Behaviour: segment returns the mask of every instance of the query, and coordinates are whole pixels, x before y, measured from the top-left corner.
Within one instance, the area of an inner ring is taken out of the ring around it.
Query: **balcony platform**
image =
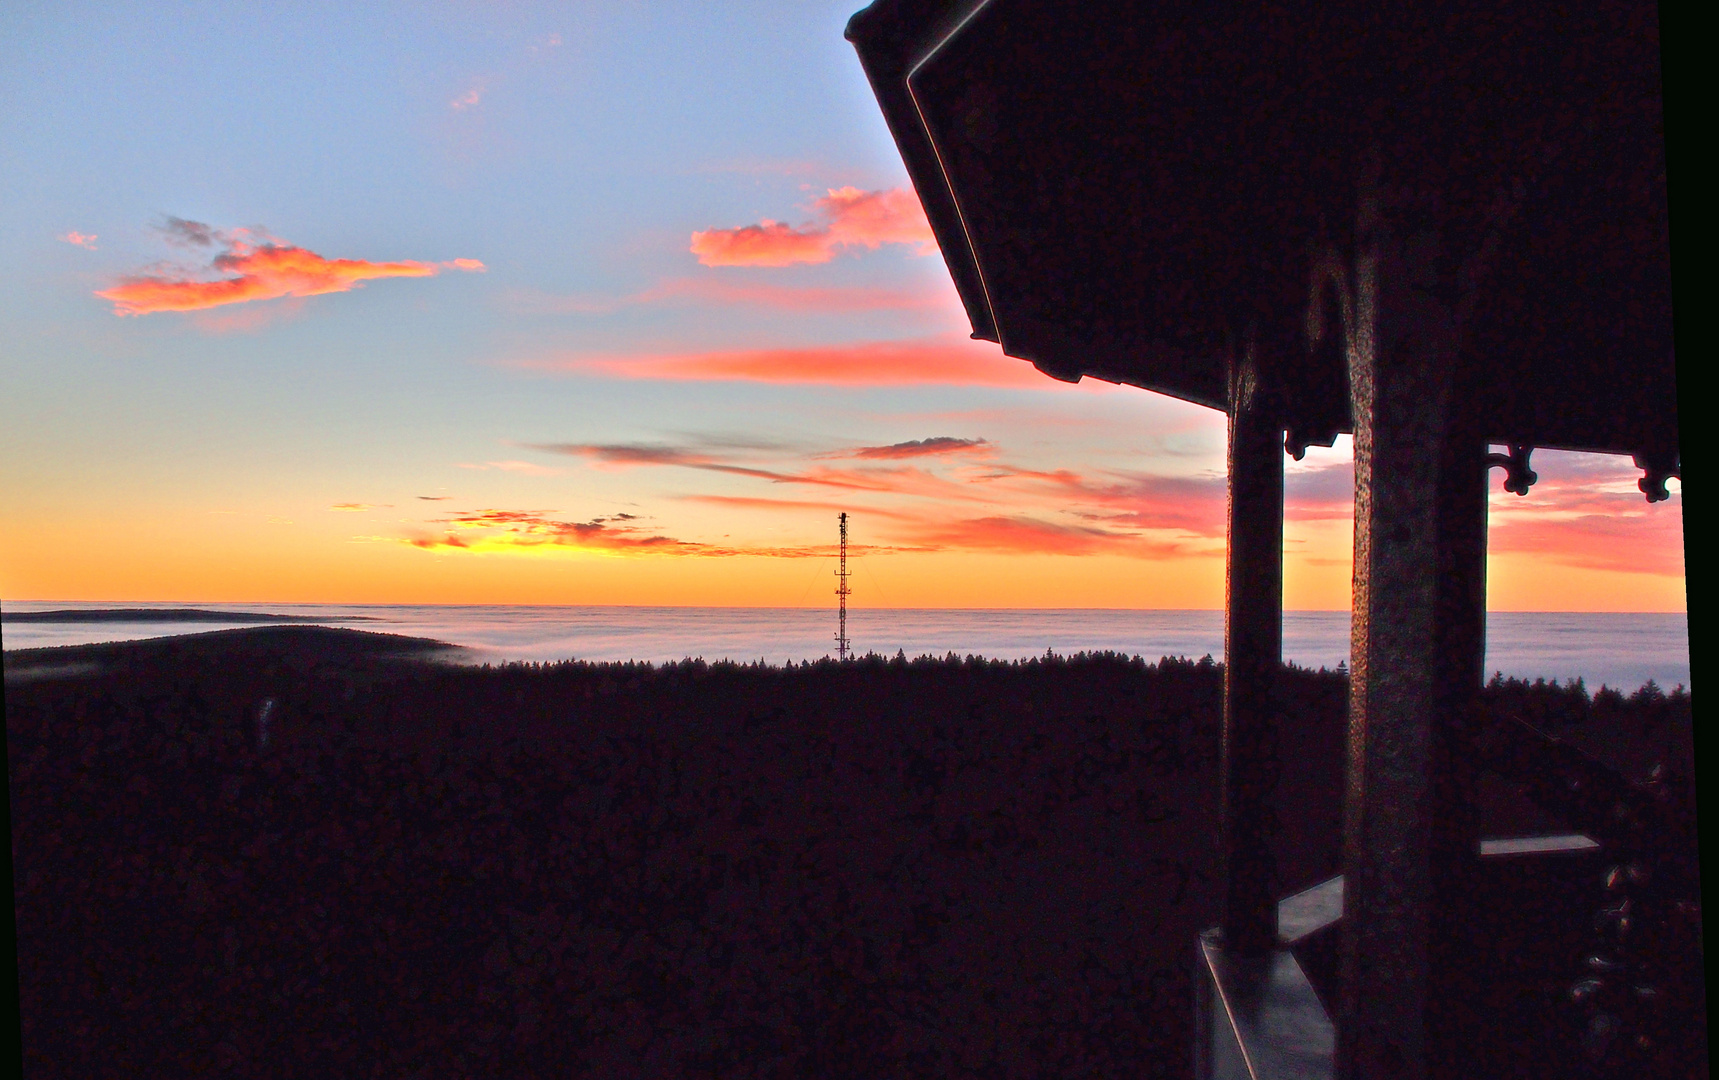
[[[1278,947],[1263,957],[1230,956],[1216,927],[1199,935],[1196,1076],[1202,1080],[1334,1080],[1336,1039],[1333,1019],[1344,886],[1340,874],[1284,899],[1277,906]],[[1476,962],[1494,973],[1488,1006],[1499,1026],[1518,1026],[1555,1004],[1557,988],[1577,972],[1586,894],[1598,895],[1600,844],[1584,834],[1486,839],[1478,845],[1484,886],[1493,910],[1518,916],[1536,914],[1538,930],[1529,940],[1505,927],[1476,941]],[[1534,1025],[1540,1037],[1488,1042],[1514,1044],[1513,1062],[1497,1075],[1526,1076],[1558,1074],[1558,1055],[1544,1056],[1542,1044],[1557,1033],[1544,1022]],[[1562,920],[1546,918],[1554,910],[1572,913]]]

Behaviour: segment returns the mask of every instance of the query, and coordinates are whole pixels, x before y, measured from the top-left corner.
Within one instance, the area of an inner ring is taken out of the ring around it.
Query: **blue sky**
[[[855,2],[787,4],[10,4],[0,14],[0,145],[3,362],[0,596],[32,598],[618,603],[796,603],[811,563],[827,558],[836,510],[850,509],[872,572],[895,605],[1216,607],[1222,603],[1222,416],[1136,390],[1055,383],[973,341],[938,255],[912,235],[908,182],[843,28]],[[1674,512],[1627,501],[1628,463],[1572,459],[1499,524],[1565,529],[1527,555],[1505,543],[1515,606],[1674,609],[1684,602]],[[144,278],[190,290],[222,277],[209,258],[264,248],[315,260],[411,266],[410,274],[198,308],[124,315],[98,294]],[[1287,570],[1290,607],[1347,606],[1347,457],[1343,445],[1293,468]],[[694,255],[694,234],[742,237],[747,227],[817,249],[789,263]],[[1646,558],[1606,561],[1604,536],[1584,524],[1639,517]],[[206,224],[219,241],[200,247],[173,220]]]

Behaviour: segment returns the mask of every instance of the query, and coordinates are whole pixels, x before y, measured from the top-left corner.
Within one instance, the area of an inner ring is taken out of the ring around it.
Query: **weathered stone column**
[[[1255,355],[1250,349],[1238,354],[1231,371],[1228,453],[1229,476],[1225,670],[1222,757],[1222,811],[1220,841],[1225,883],[1222,923],[1226,948],[1240,954],[1260,954],[1275,945],[1277,873],[1270,846],[1276,824],[1269,798],[1278,781],[1278,733],[1274,690],[1282,655],[1282,553],[1284,458],[1282,421],[1257,368]]]
[[[1477,836],[1472,818],[1472,729],[1484,662],[1485,446],[1460,360],[1456,316],[1439,290],[1439,238],[1435,227],[1393,229],[1373,203],[1363,208],[1352,286],[1355,317],[1349,335],[1356,489],[1350,719],[1344,835],[1345,893],[1342,983],[1338,1012],[1338,1070],[1348,1080],[1450,1076],[1461,1052],[1451,1036],[1465,1029],[1458,978]]]

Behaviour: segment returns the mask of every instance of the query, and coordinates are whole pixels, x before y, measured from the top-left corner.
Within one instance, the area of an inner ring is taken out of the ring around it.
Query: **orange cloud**
[[[390,506],[390,504],[369,504],[352,502],[334,504],[329,507],[331,511],[354,512],[364,512],[376,508],[380,505],[384,507]]]
[[[245,229],[222,234],[201,223],[172,220],[168,233],[186,245],[211,246],[219,242],[226,248],[212,259],[207,272],[235,275],[207,281],[197,273],[134,275],[95,295],[113,302],[116,315],[140,315],[164,311],[191,311],[284,296],[301,297],[348,291],[376,278],[433,276],[445,268],[482,272],[483,263],[465,258],[437,264],[412,260],[381,263],[350,259],[328,259],[309,250],[268,240],[254,244]]]
[[[814,201],[810,208],[826,220],[821,224],[810,224],[797,228],[765,218],[758,224],[729,229],[713,229],[692,233],[689,250],[706,266],[779,266],[827,263],[839,249],[859,246],[872,251],[884,243],[913,244],[921,256],[937,251],[935,240],[914,192],[907,188],[868,192],[848,186],[829,190],[827,196]]]
[[[758,224],[734,228],[693,232],[689,249],[705,266],[786,266],[800,263],[817,264],[829,261],[834,253],[828,230],[812,227],[802,230],[766,218]]]
[[[64,242],[90,250],[96,250],[97,234],[85,234],[75,231],[71,231],[58,238]]]
[[[691,381],[744,381],[770,383],[856,386],[949,385],[1016,387],[1052,391],[1065,385],[1046,378],[1027,363],[1003,356],[996,346],[946,337],[903,341],[880,341],[833,345],[695,353],[581,357],[557,360],[520,362],[521,367],[632,379]]]
[[[424,550],[508,551],[561,548],[624,555],[656,555],[710,557],[758,556],[781,558],[827,557],[834,550],[828,546],[796,547],[727,547],[684,541],[648,531],[630,524],[638,518],[625,513],[578,523],[554,519],[544,512],[488,509],[436,521],[449,527],[442,535],[413,537],[402,541]]]
[[[550,518],[545,512],[487,509],[437,521],[447,527],[442,535],[414,537],[403,542],[425,550],[496,551],[565,548],[614,554],[716,557],[826,558],[836,553],[833,545],[773,546],[724,546],[685,541],[654,533],[629,523],[637,519],[625,514],[578,523]],[[1067,555],[1118,554],[1146,558],[1215,554],[1209,551],[1190,552],[1177,544],[1091,526],[1057,524],[1022,516],[996,516],[950,521],[929,521],[902,514],[867,510],[868,516],[907,523],[897,530],[906,544],[865,545],[865,552],[958,550]],[[773,508],[788,506],[829,509],[824,503],[696,497],[701,501],[732,506],[743,503]]]

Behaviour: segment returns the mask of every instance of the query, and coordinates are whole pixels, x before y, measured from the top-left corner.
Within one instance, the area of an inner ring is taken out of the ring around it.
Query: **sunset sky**
[[[862,0],[756,3],[144,4],[8,3],[0,11],[0,404],[0,598],[257,602],[829,605],[837,512],[849,511],[859,564],[854,603],[870,606],[1215,608],[1223,604],[1223,416],[1136,389],[1057,383],[975,341],[843,27]],[[1540,484],[1519,499],[1494,475],[1489,604],[1496,610],[1682,611],[1681,497],[1648,506],[1628,459],[1536,452]],[[1346,441],[1289,465],[1285,605],[1303,610],[1349,607],[1352,475]]]

